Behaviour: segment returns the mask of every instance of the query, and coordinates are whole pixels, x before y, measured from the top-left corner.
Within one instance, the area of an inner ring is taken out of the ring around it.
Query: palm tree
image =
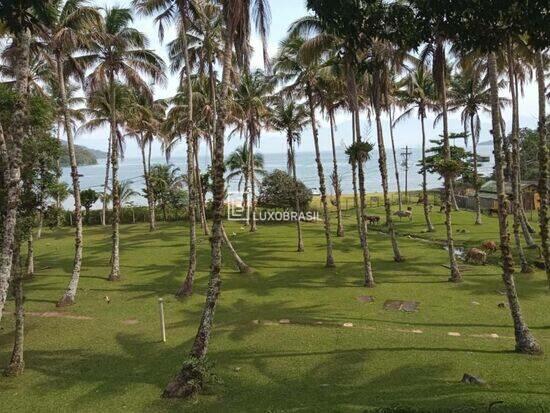
[[[111,119],[111,101],[109,87],[106,84],[98,89],[87,89],[86,106],[83,110],[88,120],[79,127],[77,134],[86,133],[94,131],[110,125]],[[129,116],[127,109],[133,107],[134,94],[130,88],[116,81],[115,92],[115,103],[114,107],[117,112],[116,117],[118,123],[116,143],[119,149],[122,154],[122,143],[124,136],[122,132],[123,123]],[[102,202],[101,224],[106,226],[106,215],[107,207],[110,171],[111,164],[112,144],[110,135],[108,138],[108,148],[106,158],[106,164],[103,188],[103,192],[100,198]]]
[[[324,112],[329,121],[331,134],[331,141],[333,168],[333,172],[331,176],[333,187],[335,194],[335,201],[337,212],[337,237],[344,237],[344,230],[342,214],[340,178],[338,171],[338,167],[336,151],[335,135],[336,123],[335,116],[337,111],[347,106],[346,98],[344,93],[345,87],[343,80],[336,76],[326,75],[319,78],[319,88],[323,91],[319,95],[319,101]]]
[[[238,189],[240,192],[244,181],[243,206],[247,207],[247,200],[246,200],[248,180],[252,174],[250,170],[252,163],[254,168],[255,183],[260,184],[260,182],[256,177],[256,175],[261,176],[265,175],[264,162],[264,158],[262,154],[258,153],[250,154],[249,147],[246,143],[233,151],[228,157],[226,161],[226,167],[229,172],[226,178],[227,182],[238,179]],[[250,160],[253,155],[254,161]]]
[[[85,0],[60,0],[55,2],[56,12],[56,19],[50,27],[50,32],[48,38],[49,47],[53,53],[59,97],[59,103],[63,124],[67,138],[68,149],[71,168],[72,190],[74,201],[75,249],[72,276],[70,282],[64,294],[57,303],[58,308],[74,304],[79,280],[82,261],[83,240],[82,227],[82,208],[80,194],[80,182],[74,140],[74,135],[66,84],[70,79],[71,74],[66,71],[67,62],[81,67],[81,63],[72,57],[75,51],[85,49],[86,45],[94,26],[100,21],[100,15],[96,9],[88,6]],[[78,72],[83,73],[84,68],[78,67]]]
[[[548,211],[550,200],[550,194],[548,184],[550,177],[550,153],[547,134],[549,128],[546,116],[546,97],[544,61],[545,56],[542,51],[536,51],[535,58],[535,64],[539,99],[538,103],[539,109],[538,129],[539,137],[539,192],[541,199],[539,214],[542,252],[544,259],[547,278],[550,288],[550,240],[549,217]]]
[[[542,349],[530,332],[522,317],[520,305],[518,298],[513,274],[514,270],[514,263],[509,241],[507,218],[507,206],[504,175],[504,167],[500,116],[498,76],[495,52],[489,52],[488,61],[488,73],[491,95],[492,125],[492,131],[494,147],[495,161],[495,175],[497,187],[498,205],[499,213],[498,215],[499,223],[500,246],[502,257],[503,279],[506,289],[507,296],[514,324],[516,343],[516,351],[529,354],[538,354],[542,352]]]
[[[295,147],[300,145],[302,132],[309,122],[309,115],[307,111],[307,107],[303,104],[298,104],[291,100],[282,96],[272,110],[270,120],[270,126],[274,129],[285,134],[288,148],[288,158],[287,163],[293,177],[295,186],[296,203],[295,210],[300,217],[301,209],[298,194],[298,183],[296,171],[296,156]],[[297,252],[304,252],[304,245],[300,219],[296,221],[297,227]]]
[[[349,162],[353,165],[359,165],[358,171],[360,198],[360,209],[361,219],[360,238],[362,246],[364,266],[364,285],[368,288],[373,288],[375,285],[372,269],[369,246],[368,245],[368,229],[366,213],[365,190],[365,179],[363,165],[366,161],[370,159],[370,154],[374,148],[370,142],[363,142],[358,140],[346,149],[346,153],[349,158]]]
[[[250,204],[251,214],[250,231],[255,233],[256,229],[255,209],[256,197],[256,186],[255,169],[252,164],[255,158],[254,149],[259,144],[261,136],[261,130],[263,125],[267,119],[269,111],[269,103],[273,89],[273,82],[268,79],[261,71],[257,71],[251,74],[245,73],[240,80],[239,86],[234,95],[232,103],[232,111],[233,119],[237,124],[235,131],[240,132],[241,136],[245,136],[246,144],[250,154],[247,158],[251,164],[247,169],[249,176],[245,176],[245,190],[250,189]]]
[[[141,152],[143,173],[145,184],[145,191],[148,203],[149,217],[149,227],[150,231],[156,231],[155,201],[150,187],[149,176],[150,163],[146,154],[147,147],[149,147],[149,156],[150,158],[151,145],[156,136],[160,134],[160,130],[164,115],[164,102],[160,101],[150,101],[147,96],[142,95],[134,96],[134,101],[130,106],[126,116],[125,125],[129,135],[136,139]]]
[[[239,65],[246,66],[249,55],[250,13],[252,0],[237,0],[227,1],[222,2],[226,29],[224,35],[223,72],[220,88],[219,103],[217,110],[212,172],[213,178],[213,221],[211,243],[211,272],[206,300],[198,331],[190,355],[190,359],[185,362],[179,372],[167,386],[163,393],[163,397],[190,397],[202,389],[205,380],[206,356],[212,330],[214,314],[220,292],[221,252],[221,248],[224,237],[223,222],[222,224],[225,192],[224,171],[224,142],[225,126],[228,114],[227,108],[233,61],[233,50],[237,52],[236,60]],[[267,1],[263,0],[254,0],[255,18],[263,39],[267,34],[269,7]]]
[[[450,79],[449,96],[449,104],[448,111],[451,113],[461,110],[461,120],[464,126],[465,131],[469,130],[472,139],[473,153],[474,186],[476,205],[476,214],[475,225],[482,225],[481,208],[479,194],[479,189],[481,185],[478,170],[478,165],[477,146],[479,142],[480,128],[480,120],[479,116],[480,112],[490,113],[490,91],[488,87],[488,81],[483,72],[483,66],[479,64],[464,67]]]
[[[305,96],[307,101],[309,112],[315,149],[317,169],[319,180],[319,188],[321,196],[326,244],[326,267],[334,267],[333,247],[330,226],[330,217],[327,204],[325,178],[319,145],[319,139],[318,128],[316,118],[316,109],[317,103],[314,98],[315,93],[317,86],[318,74],[320,62],[316,57],[310,58],[303,56],[300,52],[306,40],[299,33],[291,33],[288,37],[281,42],[279,53],[274,66],[274,70],[277,76],[283,81],[288,81],[292,83],[285,89],[290,93],[299,96]]]
[[[416,110],[421,123],[422,139],[422,194],[424,215],[428,232],[434,232],[435,230],[430,218],[427,184],[426,155],[426,140],[425,121],[428,111],[437,109],[434,103],[435,95],[433,79],[423,64],[419,62],[415,68],[400,82],[400,87],[396,92],[396,97],[400,104],[406,109],[395,121],[396,124],[409,117]]]
[[[121,215],[122,213],[123,207],[128,204],[131,204],[132,198],[133,198],[139,194],[132,188],[132,186],[134,182],[130,180],[125,180],[120,182],[120,193]]]
[[[434,42],[427,44],[421,52],[421,61],[425,62],[431,57],[433,67],[432,72],[434,80],[435,91],[439,101],[439,108],[443,122],[443,134],[444,162],[442,166],[442,170],[444,179],[444,201],[446,234],[450,265],[450,276],[449,281],[457,283],[462,281],[462,277],[458,265],[455,253],[452,225],[452,208],[451,204],[452,180],[452,175],[453,163],[451,157],[451,152],[449,135],[448,116],[447,84],[449,75],[446,58],[445,39],[440,35],[438,35]]]
[[[149,94],[149,88],[146,82],[141,78],[141,73],[145,73],[156,82],[162,82],[164,78],[164,64],[161,58],[151,51],[146,49],[147,40],[144,34],[129,26],[133,19],[130,9],[118,8],[105,9],[103,19],[93,36],[89,46],[91,53],[86,57],[97,65],[89,76],[88,82],[91,89],[96,90],[107,84],[109,89],[110,107],[116,109],[111,111],[110,125],[112,181],[113,209],[112,230],[113,228],[112,243],[111,272],[108,278],[112,282],[120,279],[119,235],[120,211],[120,201],[118,176],[119,156],[117,141],[116,84],[117,77],[123,79],[132,87],[142,94]]]
[[[29,69],[31,39],[50,22],[53,14],[52,9],[52,1],[36,0],[27,0],[23,2],[0,1],[0,24],[4,32],[12,38],[12,48],[14,55],[13,71],[15,79],[14,89],[16,96],[16,101],[13,109],[10,127],[4,136],[4,144],[8,155],[6,204],[2,227],[2,244],[0,256],[0,321],[1,321],[7,296],[12,269],[17,219],[17,209],[21,194],[21,183],[19,178],[21,173],[22,144],[28,133],[28,123]],[[16,345],[20,339],[21,352],[14,352],[11,360],[9,369],[15,374],[21,373],[24,365],[22,357],[22,334],[18,334],[16,338]],[[22,300],[18,308],[22,308]]]

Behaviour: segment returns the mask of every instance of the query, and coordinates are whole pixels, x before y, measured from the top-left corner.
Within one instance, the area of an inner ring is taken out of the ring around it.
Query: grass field
[[[335,241],[336,269],[324,269],[324,236],[320,224],[305,224],[306,254],[295,253],[295,229],[292,224],[262,225],[254,235],[236,225],[227,224],[239,252],[256,271],[250,275],[237,274],[229,257],[225,255],[222,292],[209,354],[217,377],[205,393],[192,402],[161,400],[160,392],[188,354],[200,317],[208,275],[209,245],[205,237],[200,238],[198,277],[194,297],[181,303],[172,297],[184,276],[188,233],[183,223],[161,224],[158,231],[150,235],[146,225],[123,226],[121,248],[123,282],[107,283],[110,241],[108,228],[94,227],[85,229],[85,258],[77,305],[51,317],[37,316],[43,312],[52,312],[70,276],[72,260],[72,234],[68,228],[49,232],[36,245],[36,276],[25,284],[27,312],[26,372],[18,379],[0,378],[0,412],[120,412],[371,412],[384,407],[393,412],[485,412],[492,402],[502,401],[492,412],[550,412],[550,363],[548,356],[530,357],[513,353],[514,343],[509,311],[497,305],[506,299],[499,292],[502,287],[498,266],[471,267],[460,285],[448,284],[447,253],[439,246],[404,237],[399,242],[407,261],[399,264],[392,262],[388,236],[377,232],[370,235],[376,286],[372,291],[362,287],[361,255],[354,229],[354,212],[347,213],[347,236]],[[525,318],[546,351],[550,353],[550,297],[542,271],[526,276],[518,275],[517,280]],[[471,212],[455,214],[457,225],[471,231],[456,238],[496,239],[496,220],[485,216],[485,226],[474,228]],[[7,364],[12,344],[13,302],[9,302],[0,333],[0,364]],[[419,301],[419,312],[411,313],[384,310],[383,303],[390,299]],[[168,342],[160,343],[157,298],[165,297]],[[400,234],[423,227],[420,207],[413,223],[397,222]],[[459,383],[465,372],[484,378],[488,385],[481,387]],[[443,237],[442,217],[433,213],[439,236]],[[376,297],[372,304],[357,300],[366,294]]]

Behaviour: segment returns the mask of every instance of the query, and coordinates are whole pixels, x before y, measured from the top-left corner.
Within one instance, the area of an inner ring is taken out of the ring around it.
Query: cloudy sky
[[[307,13],[305,0],[270,0],[272,12],[272,21],[269,42],[270,55],[274,56],[277,52],[278,44],[285,36],[290,23]],[[520,103],[521,123],[522,127],[536,127],[537,111],[537,92],[534,84],[529,84],[525,90],[525,95]],[[399,147],[419,145],[420,133],[417,119],[413,117],[397,126],[395,132],[396,145]],[[151,48],[155,49],[166,60],[166,46],[159,42],[157,28],[151,18],[135,17],[134,25],[149,36]],[[264,132],[262,137],[260,150],[266,153],[285,152],[285,142],[283,136],[269,132]],[[78,143],[89,147],[106,150],[107,145],[106,137],[109,133],[105,130],[99,130],[91,134],[83,134],[77,137]],[[341,113],[338,117],[337,143],[349,143],[351,139],[351,132],[350,116]],[[172,75],[167,85],[156,90],[156,96],[161,97],[168,97],[174,94],[177,86],[177,79]],[[263,66],[262,62],[261,43],[258,37],[254,35],[252,43],[256,51],[252,60],[252,65],[259,68]],[[330,150],[330,134],[325,121],[321,119],[321,128],[320,133],[322,150]],[[92,0],[95,4],[101,7],[111,7],[116,6],[131,7],[131,0],[110,1],[106,0]],[[311,130],[304,130],[300,151],[314,151],[312,140],[307,138],[311,135]],[[489,140],[490,118],[484,114],[482,121],[481,141]],[[436,138],[441,132],[440,127],[432,128],[433,119],[427,120],[429,138]],[[126,145],[126,153],[128,157],[138,156],[138,150],[134,142],[128,141]],[[450,122],[451,129],[457,132],[462,129],[458,115],[452,115]],[[227,153],[240,144],[240,140],[236,137],[230,140],[226,147]],[[175,157],[180,152],[184,156],[185,150],[182,146],[174,151]],[[173,36],[173,32],[168,32],[164,40],[169,41]],[[511,117],[511,112],[508,108],[503,115],[507,118]],[[389,136],[387,128],[388,120],[384,119],[386,136]],[[154,152],[160,156],[160,150],[157,144]]]

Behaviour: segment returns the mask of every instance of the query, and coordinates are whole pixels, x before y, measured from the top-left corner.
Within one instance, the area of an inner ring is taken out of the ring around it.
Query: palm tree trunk
[[[301,210],[299,196],[298,183],[296,170],[294,146],[292,134],[289,133],[287,138],[289,145],[290,162],[292,169],[292,174],[294,182],[295,188],[295,208],[298,218],[296,222],[297,228],[297,252],[304,252],[304,245],[302,233],[300,214],[301,216]]]
[[[394,128],[392,116],[392,107],[388,111],[389,116],[390,128],[390,134],[392,149],[394,165],[396,181],[398,194],[398,199],[399,211],[402,211],[403,207],[401,194],[401,190],[397,157],[395,146],[394,135]]]
[[[498,216],[499,222],[500,244],[503,266],[503,280],[505,285],[514,326],[516,343],[516,351],[529,354],[537,354],[543,351],[532,335],[524,321],[522,315],[514,278],[514,264],[509,241],[507,218],[508,211],[507,206],[507,196],[505,190],[504,167],[502,140],[500,129],[500,125],[497,68],[496,57],[493,51],[488,55],[488,71],[491,93],[492,125],[492,129],[495,159],[495,174],[497,187],[498,205],[499,212]]]
[[[455,254],[452,224],[452,207],[451,203],[452,191],[452,178],[448,173],[444,173],[444,200],[445,218],[446,234],[450,265],[450,276],[449,281],[457,283],[462,281],[462,276],[459,269]],[[447,79],[444,46],[441,39],[438,39],[437,49],[441,49],[440,69],[442,76],[442,80],[440,83],[440,101],[442,109],[443,121],[443,134],[444,156],[445,162],[451,162],[451,152],[449,138],[448,115],[446,80]]]
[[[205,198],[201,178],[201,174],[199,160],[199,147],[198,140],[195,138],[194,158],[195,156],[195,174],[196,192],[197,190],[196,197],[198,200],[199,212],[201,221],[201,225],[203,230],[203,234],[206,236],[210,235],[206,214]]]
[[[250,232],[256,232],[257,229],[255,212],[256,208],[255,183],[255,160],[254,149],[255,141],[256,137],[250,132],[249,143],[249,158],[248,160],[249,166],[248,166],[250,178],[250,205],[251,211],[250,215],[251,219],[250,228]]]
[[[34,265],[34,241],[33,239],[32,228],[27,241],[27,246],[26,269],[26,276],[31,279],[34,275],[35,268]]]
[[[511,173],[513,201],[512,209],[513,213],[513,230],[515,243],[519,258],[522,273],[530,273],[532,270],[529,265],[521,243],[520,231],[521,221],[522,220],[521,213],[522,196],[520,182],[520,154],[519,131],[519,111],[518,111],[514,71],[514,59],[511,40],[508,41],[508,71],[510,86],[512,105],[512,114],[511,151]]]
[[[142,136],[140,143],[140,147],[142,158],[142,164],[146,189],[148,205],[149,219],[149,228],[150,232],[156,231],[155,214],[155,206],[152,197],[152,192],[150,184],[149,173],[147,166],[146,156],[145,149],[145,143]]]
[[[431,221],[429,208],[429,204],[427,188],[427,181],[426,158],[426,143],[425,120],[425,115],[423,109],[420,115],[421,120],[422,140],[422,181],[423,201],[423,205],[424,215],[428,232],[435,232],[435,229]]]
[[[195,148],[194,123],[193,86],[191,75],[191,71],[188,48],[187,31],[187,16],[181,16],[184,17],[180,20],[181,28],[181,37],[183,45],[187,93],[188,109],[187,142],[187,176],[189,203],[188,209],[189,229],[189,257],[187,274],[184,282],[176,294],[176,297],[182,298],[192,295],[192,291],[193,283],[196,272],[196,240],[196,224],[195,169],[194,146]]]
[[[120,236],[119,232],[120,220],[120,191],[118,179],[118,172],[119,164],[117,134],[117,124],[116,107],[115,86],[114,75],[111,71],[109,79],[111,118],[110,122],[111,134],[111,155],[112,177],[112,201],[113,205],[112,212],[112,243],[111,266],[111,270],[108,281],[116,281],[120,280],[120,259],[119,252]]]
[[[338,172],[338,167],[336,150],[335,139],[335,127],[334,114],[331,112],[329,116],[331,132],[331,140],[333,163],[333,186],[335,193],[335,197],[337,212],[337,237],[344,237],[344,230],[342,214],[341,201],[341,197],[340,178]]]
[[[108,142],[108,147],[106,163],[106,169],[104,182],[103,189],[102,208],[101,217],[101,223],[103,227],[107,225],[106,221],[107,201],[107,194],[109,182],[111,162],[112,150],[112,134],[110,132]]]
[[[541,202],[539,214],[542,254],[544,258],[547,278],[550,288],[550,255],[549,222],[549,216],[548,212],[549,204],[550,157],[549,142],[547,134],[548,130],[546,115],[545,76],[543,60],[543,54],[537,51],[536,58],[536,70],[539,98],[539,122],[538,126],[539,138],[539,191]]]
[[[227,248],[229,249],[230,253],[234,260],[240,273],[244,274],[252,272],[252,270],[240,256],[237,252],[233,245],[228,237],[224,227],[222,226],[223,241]]]
[[[478,170],[478,159],[477,148],[478,140],[476,131],[474,125],[474,117],[470,115],[470,126],[472,139],[473,153],[474,184],[474,196],[476,207],[476,214],[475,225],[482,225],[482,220],[481,205],[479,193],[480,181]]]
[[[335,265],[333,254],[333,248],[330,227],[330,218],[327,204],[325,178],[321,158],[317,125],[315,117],[315,110],[311,85],[307,84],[307,91],[308,101],[310,112],[311,121],[316,157],[316,161],[319,180],[320,185],[319,188],[321,195],[321,200],[323,211],[324,226],[326,242],[326,267],[334,267]]]
[[[1,321],[8,291],[13,261],[13,254],[17,216],[17,210],[20,202],[21,186],[22,145],[28,133],[27,127],[28,121],[28,88],[30,44],[30,34],[28,30],[23,30],[14,38],[15,62],[13,69],[16,77],[15,90],[17,99],[13,108],[10,130],[5,139],[6,148],[8,155],[8,162],[5,179],[6,201],[2,232],[2,246],[0,258],[0,321]]]
[[[368,229],[366,207],[366,198],[365,183],[364,166],[363,162],[357,162],[357,160],[353,160],[352,167],[356,167],[358,170],[359,190],[360,208],[360,228],[359,232],[360,238],[360,243],[362,248],[364,277],[364,286],[368,288],[375,288],[375,282],[372,270],[369,245],[368,242]],[[355,139],[357,143],[361,142],[360,123],[359,111],[357,101],[354,101],[353,112],[355,131]]]
[[[67,137],[67,141],[71,168],[71,175],[73,187],[74,209],[75,241],[75,250],[71,280],[66,291],[57,304],[58,307],[71,305],[74,304],[81,271],[83,248],[82,207],[81,203],[79,175],[77,163],[73,132],[69,115],[67,101],[65,85],[65,76],[63,70],[63,59],[58,55],[56,60],[58,81],[61,106],[63,112],[64,126]]]
[[[357,164],[353,159],[351,163],[352,169],[352,185],[354,197],[354,206],[356,214],[356,221],[358,233],[360,236],[361,245],[363,245],[362,240],[361,234],[362,230],[361,218],[360,205],[358,194],[357,183]],[[356,124],[355,114],[354,116],[352,112],[352,126],[353,130],[352,134],[352,138],[354,145],[357,141]]]
[[[385,211],[386,215],[386,223],[390,237],[395,261],[400,262],[404,261],[404,258],[401,254],[398,245],[392,215],[391,206],[389,198],[388,190],[387,159],[384,144],[382,126],[380,116],[380,108],[378,104],[375,104],[375,110],[377,134],[377,138],[379,154],[379,168],[381,175]]]
[[[224,149],[226,110],[226,102],[229,89],[232,60],[233,40],[234,28],[230,21],[225,30],[225,44],[223,66],[222,89],[220,99],[220,104],[214,146],[213,173],[213,221],[211,241],[211,271],[206,299],[199,327],[189,356],[191,360],[184,362],[180,371],[168,384],[163,393],[163,397],[171,398],[192,396],[202,389],[205,380],[203,368],[207,353],[213,325],[215,312],[221,288],[221,278],[223,230],[223,222],[225,189],[224,168]]]
[[[20,249],[17,239],[14,248],[12,274],[13,282],[14,280],[13,290],[15,301],[15,329],[14,346],[12,352],[10,361],[4,373],[5,376],[14,377],[21,375],[23,373],[25,365],[24,358],[24,306],[23,283],[23,279],[19,264],[20,256]]]

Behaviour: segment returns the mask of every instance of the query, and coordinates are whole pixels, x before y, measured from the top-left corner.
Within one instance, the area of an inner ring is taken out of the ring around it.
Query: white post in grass
[[[161,329],[161,336],[162,342],[166,342],[166,333],[165,326],[164,307],[164,302],[163,298],[159,298],[158,300],[159,306],[160,319]]]

